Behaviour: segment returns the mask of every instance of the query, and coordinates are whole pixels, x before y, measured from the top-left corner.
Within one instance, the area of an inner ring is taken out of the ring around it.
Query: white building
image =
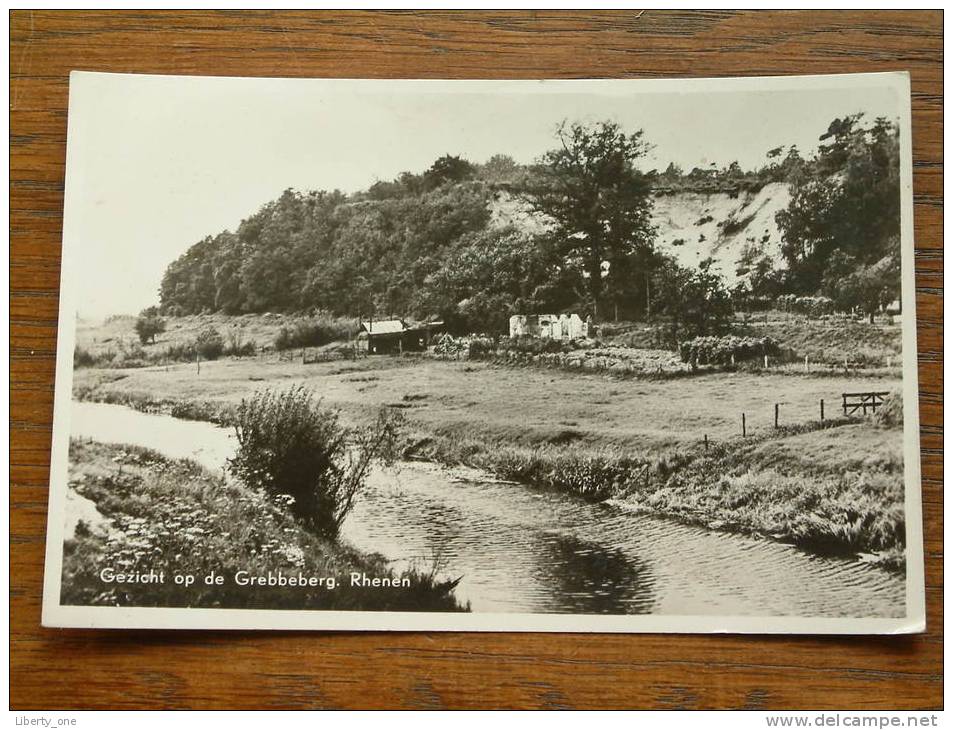
[[[542,338],[563,339],[567,340],[588,338],[589,329],[589,320],[583,321],[576,313],[566,314],[512,315],[509,321],[510,336],[529,336]]]

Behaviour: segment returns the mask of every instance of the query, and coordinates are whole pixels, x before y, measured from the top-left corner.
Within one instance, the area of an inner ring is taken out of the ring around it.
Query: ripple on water
[[[401,564],[429,565],[438,558],[446,574],[463,577],[457,593],[480,612],[525,612],[650,613],[676,615],[731,615],[849,617],[899,616],[904,612],[904,584],[902,578],[858,561],[812,556],[790,545],[707,530],[601,505],[593,505],[560,494],[491,481],[449,480],[445,471],[429,465],[408,464],[396,472],[378,473],[345,527],[345,537],[362,549],[379,552]]]

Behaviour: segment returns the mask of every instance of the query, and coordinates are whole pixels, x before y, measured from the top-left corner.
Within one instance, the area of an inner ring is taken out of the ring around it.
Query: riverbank
[[[821,555],[857,556],[892,570],[903,570],[905,563],[905,537],[903,468],[896,430],[878,429],[857,420],[842,419],[782,429],[782,433],[721,443],[710,448],[652,458],[643,458],[611,448],[594,451],[543,446],[522,448],[434,434],[423,436],[408,448],[411,455],[445,464],[461,464],[486,471],[502,479],[570,492],[591,501],[611,500],[622,508],[712,529],[779,540]],[[856,450],[873,446],[876,450],[869,454]]]
[[[613,499],[629,508],[719,530],[761,535],[822,553],[860,554],[895,569],[902,568],[904,539],[902,433],[899,427],[879,426],[863,419],[835,419],[832,412],[842,390],[872,390],[869,380],[743,373],[719,373],[683,379],[676,386],[656,381],[618,381],[602,376],[495,367],[489,364],[381,357],[346,365],[261,364],[256,368],[239,361],[204,364],[201,375],[186,367],[112,371],[78,371],[74,396],[226,424],[235,405],[260,387],[303,383],[354,424],[366,420],[380,407],[400,408],[408,419],[407,456],[480,468],[500,478],[574,493],[594,501]],[[885,377],[872,385],[878,390],[892,390],[898,383]],[[817,409],[821,397],[829,404],[824,424],[819,422]],[[780,429],[773,428],[773,403],[780,403]],[[746,437],[740,435],[740,413],[746,413]]]
[[[439,581],[432,575],[411,568],[398,574],[388,568],[384,560],[316,537],[303,530],[288,513],[287,506],[218,476],[191,461],[169,459],[153,451],[128,445],[106,444],[74,439],[70,445],[69,493],[73,502],[83,505],[83,519],[70,520],[64,548],[62,603],[71,605],[155,606],[404,611],[467,611],[453,596],[453,583]],[[174,583],[174,575],[193,576],[196,582],[187,586]],[[353,586],[352,575],[362,576]]]

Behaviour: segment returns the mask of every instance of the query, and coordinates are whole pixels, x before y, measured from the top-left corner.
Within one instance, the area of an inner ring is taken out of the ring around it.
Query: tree
[[[777,268],[773,259],[764,249],[764,238],[761,245],[750,239],[743,247],[734,273],[743,279],[735,289],[739,297],[743,300],[749,297],[773,299],[782,293],[785,272]]]
[[[424,174],[424,179],[427,186],[432,189],[448,182],[459,182],[473,177],[475,170],[474,166],[468,161],[458,156],[448,155],[438,158]]]
[[[593,125],[562,123],[555,133],[560,146],[544,154],[538,166],[536,179],[529,186],[526,196],[533,208],[553,221],[556,235],[562,240],[563,254],[567,265],[578,265],[587,279],[588,292],[595,314],[599,316],[611,299],[617,305],[633,305],[626,293],[631,282],[637,280],[649,261],[656,231],[651,223],[651,190],[649,180],[635,166],[635,162],[648,152],[642,131],[626,135],[618,124],[608,121]]]
[[[843,276],[845,261],[861,268],[875,264],[885,257],[898,255],[900,237],[899,129],[896,124],[880,118],[865,126],[859,114],[832,121],[828,131],[819,138],[823,143],[810,163],[810,174],[805,171],[792,177],[792,197],[787,209],[777,212],[776,219],[783,236],[782,251],[788,263],[789,279],[796,293],[815,294],[827,279],[829,284],[835,272],[827,270],[835,263]]]
[[[503,183],[514,183],[524,170],[515,161],[511,156],[500,154],[495,154],[479,168],[479,177],[488,182],[496,184]]]
[[[900,296],[900,264],[899,244],[894,252],[871,264],[863,264],[841,251],[835,253],[825,275],[822,292],[833,300],[838,308],[843,310],[858,309],[868,316],[870,323],[874,323],[874,315]]]
[[[142,344],[155,343],[155,335],[163,333],[166,329],[166,325],[164,320],[159,314],[157,307],[152,306],[142,310],[135,323],[135,330]]]
[[[511,226],[465,234],[443,253],[438,267],[425,281],[416,308],[439,314],[451,329],[462,333],[506,331],[509,316],[515,313],[566,309],[577,294],[573,286],[569,285],[546,236],[531,236]]]
[[[653,312],[663,315],[668,319],[669,325],[664,339],[669,346],[676,347],[680,342],[702,336],[723,334],[729,326],[733,312],[730,294],[721,278],[710,270],[710,260],[705,260],[696,271],[680,266],[673,259],[666,256],[653,279]]]

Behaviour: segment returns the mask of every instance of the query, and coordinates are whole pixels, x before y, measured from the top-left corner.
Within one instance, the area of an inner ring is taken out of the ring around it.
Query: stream
[[[375,470],[343,528],[343,539],[362,551],[383,554],[397,570],[410,565],[428,571],[435,565],[440,575],[462,578],[455,594],[477,612],[839,617],[891,617],[904,615],[904,578],[858,560],[816,556],[786,544],[694,527],[604,504],[590,504],[571,495],[496,480],[476,470],[445,468],[426,462],[404,462],[392,468]],[[73,401],[71,436],[148,447],[173,458],[190,458],[219,473],[236,446],[233,431],[213,424],[139,412],[124,406]]]

